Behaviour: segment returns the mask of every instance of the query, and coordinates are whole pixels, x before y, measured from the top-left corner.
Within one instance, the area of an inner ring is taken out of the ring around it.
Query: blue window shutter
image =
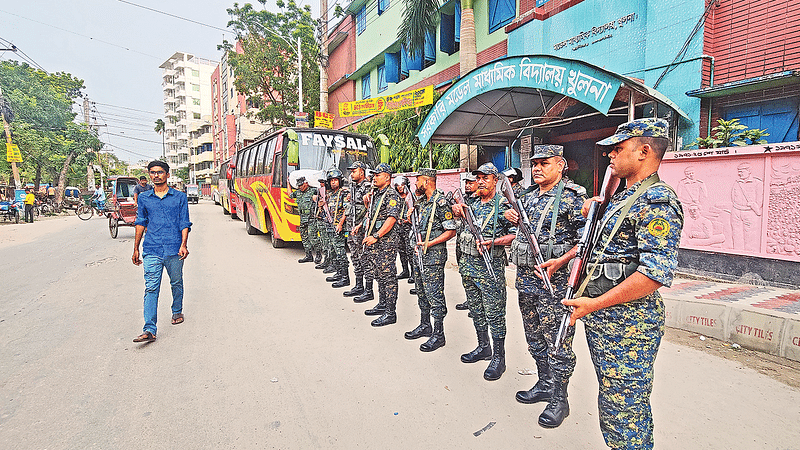
[[[408,65],[408,69],[411,70],[421,71],[423,68],[423,64],[424,54],[420,53],[414,58],[411,57],[410,52],[406,52],[407,56]]]
[[[408,55],[404,45],[401,45],[401,50],[400,55],[401,53],[400,75],[407,77],[409,76]]]
[[[370,74],[368,73],[361,77],[362,83],[362,99],[367,99],[371,97],[370,82]]]
[[[455,7],[455,17],[454,21],[455,25],[454,40],[456,43],[460,43],[460,39],[461,17],[461,8],[460,1],[456,0]]]
[[[378,15],[380,15],[388,9],[390,5],[390,0],[378,0]]]
[[[394,53],[384,53],[384,66],[383,64],[385,75],[385,83],[397,83],[400,81],[401,61],[401,55],[399,51]],[[383,90],[379,88],[379,92]]]
[[[427,62],[436,62],[436,39],[435,30],[428,30],[425,35],[424,56],[424,60]]]
[[[489,9],[488,13],[489,21],[489,33],[493,32],[512,21],[516,14],[516,0],[489,0]]]
[[[455,54],[455,42],[454,38],[455,28],[455,15],[441,14],[440,27],[440,50],[449,55]]]
[[[357,34],[359,35],[365,30],[366,26],[366,4],[361,7],[358,11],[356,15],[356,24]]]
[[[387,68],[386,64],[381,64],[383,65],[378,66],[378,93],[382,92],[388,88],[386,68]]]

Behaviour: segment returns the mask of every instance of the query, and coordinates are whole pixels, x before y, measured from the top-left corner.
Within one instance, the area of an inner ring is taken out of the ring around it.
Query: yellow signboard
[[[6,158],[8,162],[17,162],[21,163],[22,161],[21,153],[17,145],[8,143],[6,143],[7,154]]]
[[[334,118],[333,114],[317,111],[315,111],[314,116],[314,126],[318,128],[322,128],[333,129],[333,118]]]
[[[433,85],[410,91],[403,92],[391,95],[351,102],[343,102],[339,103],[339,113],[341,117],[359,116],[380,113],[392,112],[433,104]]]

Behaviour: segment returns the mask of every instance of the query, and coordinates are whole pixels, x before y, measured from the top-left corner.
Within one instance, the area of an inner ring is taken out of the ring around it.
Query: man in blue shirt
[[[145,323],[142,334],[135,338],[133,342],[153,342],[156,338],[157,305],[163,271],[166,269],[170,279],[173,300],[172,307],[172,324],[182,323],[184,319],[182,311],[183,301],[183,280],[182,276],[183,262],[189,254],[187,247],[188,234],[191,228],[186,194],[169,187],[167,181],[169,174],[169,165],[162,161],[153,161],[147,166],[154,188],[139,194],[134,248],[132,260],[135,265],[144,265],[145,290],[144,301],[144,315]],[[138,250],[144,236],[141,259]]]

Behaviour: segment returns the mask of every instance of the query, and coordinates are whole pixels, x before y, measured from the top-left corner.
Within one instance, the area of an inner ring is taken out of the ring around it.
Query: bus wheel
[[[259,230],[251,225],[250,218],[250,216],[245,210],[244,214],[245,218],[245,225],[248,235],[255,235],[259,234]]]
[[[284,248],[286,245],[285,241],[277,237],[277,234],[272,222],[271,218],[265,210],[266,217],[268,222],[267,227],[269,230],[270,240],[273,248]]]

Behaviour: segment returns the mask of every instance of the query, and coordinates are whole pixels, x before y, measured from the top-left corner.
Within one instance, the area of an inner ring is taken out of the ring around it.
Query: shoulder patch
[[[648,232],[652,235],[656,237],[662,237],[668,234],[671,227],[668,221],[663,218],[654,218],[647,226]]]
[[[395,199],[391,199],[389,202],[389,206],[393,207],[397,205],[397,201]]]
[[[445,219],[448,220],[452,220],[453,218],[452,212],[448,211],[445,214]]]
[[[579,195],[587,195],[586,189],[582,186],[571,181],[567,181],[566,183],[565,181],[565,188],[573,191]]]

